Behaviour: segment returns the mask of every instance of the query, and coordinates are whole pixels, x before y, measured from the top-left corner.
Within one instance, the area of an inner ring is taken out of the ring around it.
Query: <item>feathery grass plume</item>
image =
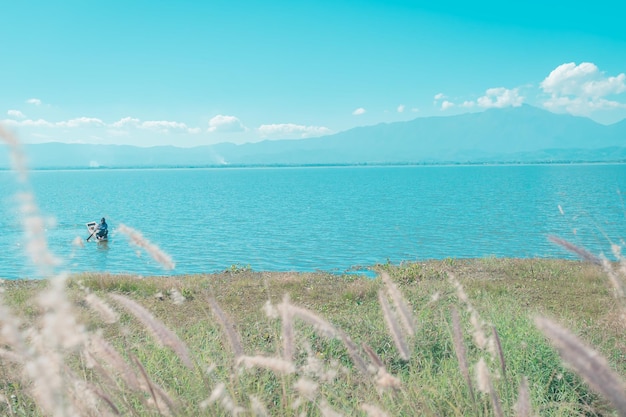
[[[9,146],[11,158],[11,163],[12,169],[18,173],[18,177],[21,182],[26,182],[27,180],[28,171],[26,161],[26,157],[19,140],[3,128],[0,123],[0,138]]]
[[[278,311],[280,312],[281,320],[281,329],[283,344],[283,358],[287,361],[291,361],[294,359],[295,349],[295,335],[292,315],[289,308],[290,302],[289,294],[284,294],[282,303],[278,307]]]
[[[383,367],[380,367],[376,375],[376,384],[378,388],[381,392],[388,389],[397,390],[401,389],[401,381],[396,377],[392,375]]]
[[[380,358],[368,344],[362,343],[363,348],[373,362],[372,368],[374,368],[373,373],[376,375],[375,382],[379,391],[383,391],[390,388],[394,390],[397,390],[401,388],[401,381],[397,378],[388,373],[385,368],[384,364]]]
[[[337,338],[340,332],[330,323],[313,312],[305,308],[296,306],[290,303],[284,304],[284,301],[283,304],[279,305],[279,309],[284,307],[293,318],[297,318],[311,325],[322,335],[329,338]]]
[[[536,325],[557,349],[564,362],[586,381],[589,386],[609,400],[621,416],[626,416],[626,386],[623,380],[609,366],[606,359],[599,353],[580,340],[569,331],[548,318],[539,316],[534,319]]]
[[[210,405],[219,401],[220,404],[223,408],[231,413],[231,415],[235,416],[245,411],[244,409],[236,405],[236,404],[226,391],[226,387],[224,383],[220,383],[213,389],[209,398],[201,402],[199,405],[201,409],[206,409]]]
[[[23,356],[15,352],[1,348],[0,349],[0,358],[2,358],[5,360],[18,364],[22,363],[23,359],[24,359]]]
[[[120,224],[117,229],[117,230],[126,235],[131,243],[143,249],[156,261],[164,268],[167,270],[171,270],[175,268],[175,264],[171,257],[157,246],[144,237],[140,232],[124,224]]]
[[[597,265],[601,266],[602,264],[601,259],[591,253],[585,249],[573,244],[568,241],[553,235],[551,235],[547,238],[554,243],[575,254],[582,259]]]
[[[515,417],[531,417],[532,413],[532,409],[531,405],[529,388],[528,383],[528,379],[524,376],[521,381],[518,392],[518,398],[514,408],[515,408]]]
[[[400,291],[387,272],[383,271],[381,274],[382,279],[393,302],[401,323],[409,335],[410,336],[414,336],[416,326],[411,309]]]
[[[491,399],[494,413],[495,417],[503,417],[503,412],[498,395],[493,386],[490,374],[485,360],[481,357],[479,361],[476,366],[476,371],[477,385],[479,390],[485,394],[489,394]]]
[[[319,385],[313,381],[305,377],[300,377],[294,384],[294,388],[298,393],[300,395],[309,401],[314,401],[316,396]]]
[[[172,300],[173,304],[178,305],[183,304],[186,300],[186,299],[176,288],[172,288],[170,291],[170,297]]]
[[[379,300],[385,321],[385,322],[400,356],[403,360],[408,361],[410,356],[409,348],[395,316],[388,302],[383,290],[379,290]]]
[[[269,417],[269,415],[266,408],[259,398],[255,396],[251,395],[249,396],[250,402],[251,412],[257,417]]]
[[[323,417],[343,417],[343,414],[340,413],[336,411],[330,406],[326,400],[321,400],[318,405],[318,409],[319,409]]]
[[[85,246],[85,244],[83,238],[80,236],[76,236],[72,241],[72,246],[75,247],[81,248]]]
[[[126,297],[119,294],[110,294],[110,296],[138,319],[153,335],[157,342],[172,349],[177,355],[185,366],[190,369],[193,369],[193,364],[190,353],[186,345],[179,339],[177,335],[158,320],[147,310],[136,302]]]
[[[469,389],[472,400],[475,403],[475,396],[472,382],[469,371],[465,345],[463,339],[463,334],[457,309],[452,306],[451,311],[453,334],[453,342],[461,373],[465,379]]]
[[[483,328],[483,323],[478,313],[471,303],[462,285],[450,271],[448,274],[449,279],[456,290],[457,298],[465,304],[467,310],[470,314],[470,322],[474,329],[472,334],[474,342],[481,350],[487,350],[490,346],[490,339],[487,337]]]
[[[369,404],[362,404],[360,408],[366,413],[368,417],[389,417],[388,413],[373,405]]]
[[[99,314],[99,315],[106,324],[113,324],[117,322],[119,318],[118,314],[103,300],[99,297],[92,293],[90,293],[85,296],[85,300],[88,306],[95,312]]]
[[[32,396],[39,407],[48,415],[59,417],[78,415],[73,407],[68,397],[68,392],[64,377],[62,355],[58,352],[47,350],[42,350],[41,341],[36,341],[38,353],[30,357],[24,362],[24,369],[28,377],[33,383],[31,390]],[[39,339],[41,335],[37,335]]]
[[[102,409],[99,405],[100,396],[94,391],[95,386],[87,381],[79,379],[77,377],[73,372],[66,367],[66,377],[68,380],[68,386],[69,396],[75,408],[81,416],[100,416],[107,417],[113,415],[106,409]],[[119,411],[115,414],[119,415]],[[116,406],[114,409],[117,410]]]
[[[246,356],[244,355],[237,358],[237,365],[241,365],[247,368],[251,368],[255,367],[268,369],[273,371],[274,373],[284,375],[293,373],[297,370],[291,361],[287,361],[280,358],[260,356]]]
[[[129,388],[135,391],[141,391],[140,385],[135,373],[117,350],[98,333],[91,333],[87,342],[85,348],[90,355],[95,359],[107,365],[114,370],[117,374]]]
[[[45,233],[45,223],[39,212],[34,195],[31,191],[25,190],[16,194],[16,197],[19,204],[19,210],[26,239],[26,251],[34,265],[38,267],[42,276],[47,276],[52,272],[53,268],[57,266],[61,263],[59,259],[54,256],[49,249]],[[0,126],[0,139],[6,143],[10,149],[12,165],[13,170],[18,173],[19,182],[26,188],[28,181],[26,159],[20,143],[15,137],[5,130]]]
[[[345,346],[348,353],[357,369],[363,374],[366,375],[368,372],[368,368],[367,364],[360,354],[358,353],[356,345],[346,333],[342,331],[339,331],[339,336]]]
[[[492,340],[494,341],[497,355],[501,368],[503,378],[506,378],[506,369],[507,369],[503,351],[499,335],[495,327],[496,326],[492,326]]]
[[[234,324],[232,323],[224,312],[213,298],[209,297],[208,302],[214,315],[218,320],[223,329],[227,336],[232,349],[236,360],[244,356],[244,352],[241,340],[239,334],[236,330]]]
[[[50,275],[55,267],[61,264],[61,261],[49,251],[45,230],[45,222],[40,213],[33,193],[29,191],[24,191],[16,194],[26,240],[26,252],[33,264],[38,268],[41,275],[46,276]]]
[[[626,298],[624,288],[624,284],[621,277],[619,275],[615,270],[609,260],[603,257],[602,260],[602,266],[603,270],[607,275],[614,289],[617,298],[623,301],[624,298]]]

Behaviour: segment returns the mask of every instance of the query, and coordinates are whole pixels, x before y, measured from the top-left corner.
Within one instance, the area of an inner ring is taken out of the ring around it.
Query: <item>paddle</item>
[[[87,239],[88,242],[89,240],[94,234],[98,229],[96,228]]]

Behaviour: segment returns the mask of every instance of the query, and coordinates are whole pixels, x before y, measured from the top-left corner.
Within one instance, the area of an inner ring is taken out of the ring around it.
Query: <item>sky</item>
[[[279,139],[298,139],[331,134],[356,127],[529,104],[554,112],[586,117],[607,125],[626,118],[626,53],[625,2],[599,0],[589,3],[529,0],[524,2],[370,0],[262,1],[219,0],[205,1],[30,1],[1,2],[0,12],[0,123],[25,143],[58,142],[146,146],[169,145],[188,147],[226,142],[240,143]]]

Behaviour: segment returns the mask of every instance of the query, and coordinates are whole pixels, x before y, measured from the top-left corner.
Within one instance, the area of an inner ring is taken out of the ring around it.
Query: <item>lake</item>
[[[168,169],[31,171],[30,186],[45,222],[49,249],[63,262],[58,271],[103,271],[144,275],[163,275],[217,272],[235,265],[259,271],[328,271],[342,273],[379,263],[451,258],[499,257],[542,258],[572,258],[546,238],[553,233],[597,253],[610,253],[610,242],[618,243],[626,236],[623,192],[626,188],[626,164],[575,164],[565,165],[421,166]],[[11,279],[38,276],[23,250],[26,244],[15,194],[19,190],[12,172],[4,171],[0,173],[2,196],[0,207],[0,277]],[[130,244],[126,236],[115,230],[121,223],[134,228],[172,257],[177,268],[167,272],[149,256]],[[86,241],[83,248],[72,243],[75,238],[87,239],[86,223],[105,216],[110,227],[110,242],[106,245]]]

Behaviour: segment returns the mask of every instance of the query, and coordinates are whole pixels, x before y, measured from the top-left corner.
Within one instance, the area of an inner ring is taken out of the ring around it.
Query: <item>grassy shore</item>
[[[536,317],[545,317],[565,327],[604,357],[615,375],[626,375],[623,307],[601,266],[576,261],[491,259],[450,260],[377,266],[379,278],[319,273],[266,273],[235,269],[219,274],[153,278],[99,274],[86,274],[48,281],[5,281],[2,311],[2,361],[0,411],[3,415],[232,415],[366,415],[371,416],[610,415],[619,404],[581,374],[564,365],[555,347],[559,343]]]

